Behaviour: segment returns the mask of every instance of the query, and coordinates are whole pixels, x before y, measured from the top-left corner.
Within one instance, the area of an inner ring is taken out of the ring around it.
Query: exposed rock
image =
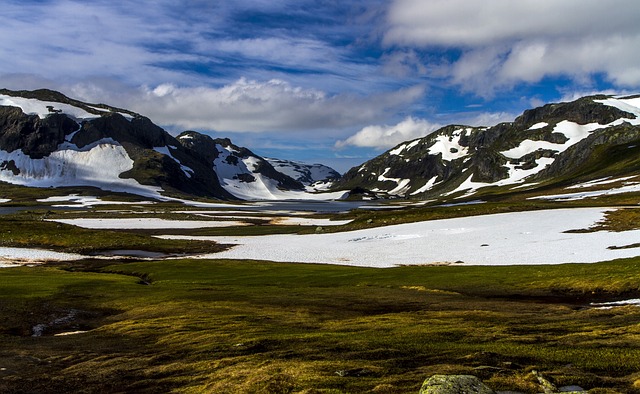
[[[495,394],[495,392],[482,383],[477,377],[470,375],[433,375],[424,382],[419,394]]]
[[[610,98],[606,96],[593,96],[579,99],[573,102],[552,104],[526,111],[513,122],[500,124],[486,128],[455,125],[447,126],[420,139],[404,142],[360,166],[351,169],[334,185],[334,189],[365,189],[375,191],[379,197],[397,196],[401,197],[438,198],[454,191],[475,190],[489,185],[510,186],[520,183],[525,179],[529,182],[546,183],[559,183],[578,175],[592,180],[604,175],[590,175],[610,165],[615,171],[621,172],[620,168],[627,172],[640,171],[640,162],[633,161],[634,168],[629,166],[629,161],[616,165],[615,160],[624,160],[611,149],[627,144],[625,148],[633,144],[640,145],[640,126],[630,123],[638,123],[634,114],[597,101]],[[576,136],[571,127],[586,124],[610,125],[606,127],[592,129]],[[468,188],[458,188],[464,183]]]

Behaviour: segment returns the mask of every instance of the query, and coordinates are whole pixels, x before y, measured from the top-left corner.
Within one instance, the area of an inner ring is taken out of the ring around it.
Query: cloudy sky
[[[351,0],[135,0],[0,0],[0,86],[12,89],[52,88],[78,99],[128,108],[149,117],[174,134],[189,129],[227,138],[264,156],[329,164],[342,172],[405,140],[421,137],[446,124],[490,125],[511,120],[527,108],[597,92],[621,94],[640,92],[640,3],[636,0]]]

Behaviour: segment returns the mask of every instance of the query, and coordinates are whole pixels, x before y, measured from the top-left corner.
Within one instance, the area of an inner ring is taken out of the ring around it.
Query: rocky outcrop
[[[477,377],[470,375],[433,375],[424,382],[419,394],[495,394],[495,392],[485,385]]]
[[[39,159],[52,153],[65,140],[65,136],[79,129],[78,124],[66,116],[61,114],[53,114],[41,120],[37,115],[25,115],[19,108],[13,107],[0,106],[0,140],[0,148],[8,152],[12,152],[20,148],[23,153],[35,159]]]

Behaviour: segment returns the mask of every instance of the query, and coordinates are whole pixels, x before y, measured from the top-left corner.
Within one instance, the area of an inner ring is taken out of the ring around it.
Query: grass
[[[48,213],[44,210],[36,210],[32,211],[24,211],[11,215],[0,215],[0,246],[11,247],[45,248],[59,251],[89,254],[103,251],[127,249],[174,254],[205,253],[213,253],[224,249],[224,246],[216,244],[212,242],[167,240],[155,238],[151,236],[123,231],[110,231],[85,229],[75,226],[47,221]]]
[[[640,259],[587,265],[496,267],[405,267],[377,269],[319,265],[216,260],[204,261],[186,260],[132,263],[100,267],[87,262],[55,268],[13,268],[0,271],[0,368],[0,392],[126,392],[309,393],[417,392],[423,380],[434,373],[469,373],[479,376],[495,389],[534,392],[539,389],[529,374],[534,368],[559,385],[576,384],[587,388],[632,393],[640,366],[640,310],[631,306],[602,311],[588,307],[590,301],[638,295],[640,279]],[[79,311],[77,321],[48,327],[43,337],[30,338],[31,326],[64,316],[70,310]],[[79,329],[91,329],[88,333],[69,336],[52,336],[55,332]],[[140,276],[150,285],[141,284]]]
[[[591,308],[589,302],[639,297],[640,291],[640,258],[583,265],[476,267],[403,267],[380,269],[322,265],[220,260],[175,260],[139,262],[92,260],[37,267],[0,269],[0,392],[31,393],[65,392],[290,393],[417,393],[424,379],[436,373],[461,373],[477,375],[494,389],[535,393],[541,391],[532,370],[539,371],[558,386],[577,384],[596,393],[640,393],[640,308],[624,307],[605,310]],[[39,192],[17,187],[11,190],[16,205],[29,206],[29,210],[0,216],[0,245],[46,248],[84,253],[115,249],[135,249],[175,253],[215,252],[223,246],[203,242],[154,239],[155,231],[114,231],[92,230],[51,222],[44,219],[112,215],[101,211],[115,208],[118,218],[153,210],[152,217],[197,219],[177,212],[185,206],[164,202],[142,207],[105,207],[79,212],[49,211],[33,201]],[[344,226],[324,226],[325,233],[425,220],[529,210],[592,206],[636,206],[638,193],[569,202],[526,200],[539,191],[480,196],[486,203],[443,207],[428,206],[379,211],[357,211],[338,217],[354,221]],[[248,227],[184,230],[187,234],[216,235],[255,235],[291,232],[316,232],[316,226],[281,226],[256,224]],[[639,228],[637,209],[618,209],[590,231],[620,231]],[[93,193],[87,189],[69,190],[117,199],[121,196]],[[32,337],[35,325],[44,325],[44,336]],[[54,334],[79,330],[88,332],[62,337]],[[560,186],[549,186],[548,193],[563,192]],[[44,196],[68,194],[53,189]]]

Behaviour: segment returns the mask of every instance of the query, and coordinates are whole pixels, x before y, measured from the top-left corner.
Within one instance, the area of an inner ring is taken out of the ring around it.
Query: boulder
[[[470,375],[433,375],[424,382],[419,394],[495,394],[495,392],[482,383],[477,377]]]

